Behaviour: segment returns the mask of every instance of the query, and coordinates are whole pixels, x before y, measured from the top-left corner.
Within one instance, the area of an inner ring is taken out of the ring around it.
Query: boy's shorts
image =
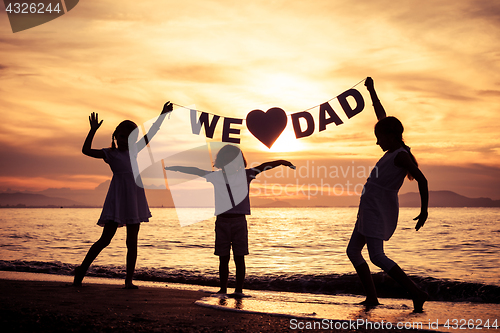
[[[231,247],[232,247],[234,255],[238,256],[249,255],[248,244],[248,233],[246,217],[245,214],[237,217],[227,217],[217,216],[215,227],[215,232],[216,236],[215,241],[215,250],[214,254],[220,256],[229,256]]]

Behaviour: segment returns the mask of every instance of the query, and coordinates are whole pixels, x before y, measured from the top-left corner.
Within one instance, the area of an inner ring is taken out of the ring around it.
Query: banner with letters
[[[347,90],[333,98],[313,108],[303,111],[293,113],[289,115],[282,109],[278,107],[274,107],[264,111],[257,109],[249,112],[245,119],[228,117],[223,116],[194,109],[190,109],[190,117],[192,134],[201,135],[202,127],[206,137],[212,139],[216,128],[222,126],[222,142],[240,144],[240,127],[244,121],[249,132],[264,145],[270,148],[289,124],[288,118],[290,118],[294,133],[297,139],[308,137],[314,133],[326,130],[328,126],[334,123],[336,127],[344,123],[338,115],[339,111],[346,115],[349,119],[363,111],[365,106],[365,102],[361,93],[353,87]],[[331,106],[334,101],[339,105],[341,110],[336,110]]]
[[[355,89],[356,85],[333,98],[315,107],[302,111],[287,114],[282,108],[274,107],[266,111],[254,110],[249,112],[245,119],[229,117],[198,110],[192,107],[180,106],[167,114],[163,114],[140,125],[132,137],[141,138],[148,132],[147,145],[138,145],[134,142],[129,142],[131,163],[136,181],[139,186],[149,189],[168,189],[173,200],[180,225],[185,226],[211,218],[220,207],[215,207],[214,184],[207,182],[208,174],[215,174],[214,161],[219,151],[227,144],[246,146],[241,141],[241,132],[244,122],[249,132],[259,141],[270,149],[286,128],[290,126],[296,139],[302,139],[344,123],[340,116],[348,120],[363,111],[366,103],[361,93]],[[244,198],[248,193],[245,177],[244,186],[240,186],[236,171],[233,179],[228,179],[232,189],[240,188],[244,190],[232,193],[235,198]],[[133,150],[135,146],[145,147],[145,149]]]

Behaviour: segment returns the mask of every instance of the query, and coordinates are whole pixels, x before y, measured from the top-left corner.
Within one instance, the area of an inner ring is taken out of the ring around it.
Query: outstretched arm
[[[89,117],[90,127],[91,127],[82,148],[82,153],[88,156],[96,158],[104,158],[105,156],[103,151],[101,150],[92,149],[91,146],[92,146],[92,142],[96,132],[101,125],[103,121],[102,119],[99,123],[98,118],[98,114],[93,112]]]
[[[150,128],[147,134],[137,142],[137,147],[138,151],[141,151],[151,140],[158,131],[167,113],[172,111],[173,109],[173,105],[170,101],[166,103],[165,103],[161,112],[158,118],[157,119]]]
[[[419,190],[421,201],[421,209],[420,214],[413,220],[418,220],[415,228],[417,232],[425,223],[427,219],[428,215],[428,204],[429,198],[428,187],[428,183],[426,178],[416,164],[413,162],[408,154],[404,152],[400,152],[396,157],[395,162],[396,165],[405,168],[417,182]]]
[[[365,81],[365,85],[370,94],[377,119],[378,120],[380,120],[386,117],[386,113],[384,108],[381,103],[378,97],[374,87],[374,82],[372,78],[371,77],[367,77]]]
[[[196,167],[173,166],[167,167],[169,166],[165,167],[165,170],[174,171],[190,174],[196,175],[202,177],[206,175],[212,171],[208,171],[200,169]]]
[[[256,167],[252,168],[253,169],[258,171],[259,173],[265,171],[269,170],[282,165],[285,166],[287,166],[293,169],[295,169],[295,167],[291,162],[284,160],[275,160],[277,161],[266,162]]]

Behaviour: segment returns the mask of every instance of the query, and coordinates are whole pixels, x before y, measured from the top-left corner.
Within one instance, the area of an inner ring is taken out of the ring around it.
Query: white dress
[[[142,222],[148,222],[151,215],[146,198],[144,188],[137,185],[135,181],[128,151],[122,151],[118,149],[106,148],[102,150],[105,155],[104,161],[108,163],[113,173],[113,175],[103,207],[101,215],[97,224],[102,226],[110,221],[116,222],[120,227],[129,224],[136,224]]]
[[[400,148],[392,152],[387,152],[378,162],[368,178],[361,195],[356,226],[358,232],[365,236],[386,240],[388,241],[396,229],[399,211],[398,192],[404,181],[407,174],[407,170],[394,165],[394,158],[401,152],[407,152],[404,148]]]

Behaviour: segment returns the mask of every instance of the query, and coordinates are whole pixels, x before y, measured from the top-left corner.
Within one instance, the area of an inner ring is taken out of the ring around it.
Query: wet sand
[[[3,332],[162,332],[176,331],[181,332],[236,332],[240,331],[257,332],[273,332],[286,330],[289,325],[289,318],[247,314],[238,314],[196,306],[193,302],[207,295],[202,292],[160,288],[142,287],[137,290],[126,290],[119,286],[90,284],[77,288],[58,282],[20,281],[0,280],[0,300],[1,326]]]
[[[5,280],[0,280],[0,324],[3,332],[179,332],[301,332],[301,330],[290,330],[290,317],[232,312],[198,306],[194,302],[208,295],[205,292],[151,287],[142,287],[137,290],[126,290],[117,285],[86,284],[78,289],[61,282]],[[349,332],[355,330],[338,330],[335,332]]]

